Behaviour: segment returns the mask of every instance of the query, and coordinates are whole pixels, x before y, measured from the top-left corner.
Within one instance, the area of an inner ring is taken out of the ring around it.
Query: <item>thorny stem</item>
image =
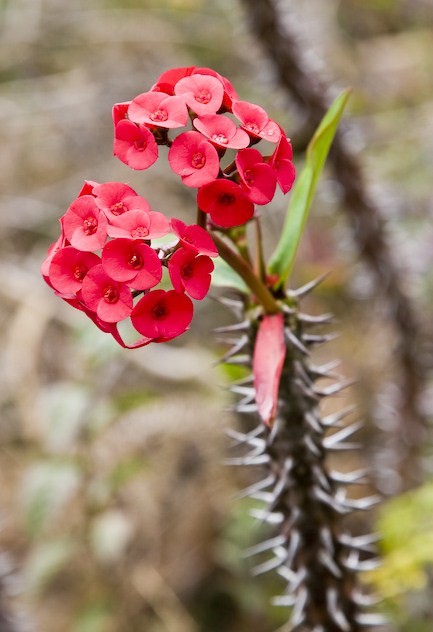
[[[259,219],[256,217],[254,218],[256,230],[256,254],[257,268],[258,274],[260,279],[264,282],[266,281],[266,269],[263,252],[263,244],[261,226]]]
[[[234,250],[228,246],[226,242],[214,232],[212,232],[212,237],[218,249],[219,254],[239,275],[245,282],[258,302],[260,302],[267,314],[275,314],[281,311],[280,306],[270,291],[254,272],[250,265],[238,254]]]
[[[427,368],[424,354],[419,350],[422,342],[419,320],[409,297],[405,291],[400,273],[395,264],[385,232],[380,209],[370,196],[364,184],[360,165],[341,132],[337,131],[329,158],[329,162],[343,191],[344,208],[354,228],[354,235],[361,255],[371,268],[381,293],[385,298],[397,332],[398,340],[395,353],[401,376],[400,430],[399,459],[400,486],[407,489],[417,485],[422,479],[419,455],[423,447],[426,434],[427,421],[419,406],[420,397],[427,379]],[[295,37],[281,20],[275,0],[242,0],[248,12],[252,32],[257,40],[261,42],[276,70],[279,83],[307,116],[311,133],[317,126],[328,108],[327,90],[322,80],[313,69],[307,67]]]
[[[197,208],[197,222],[196,220],[197,225],[198,225],[203,228],[206,228],[206,224],[207,218],[206,213],[205,213],[199,208]]]

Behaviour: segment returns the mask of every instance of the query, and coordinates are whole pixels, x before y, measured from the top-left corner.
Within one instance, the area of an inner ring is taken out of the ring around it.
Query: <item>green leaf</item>
[[[281,237],[269,263],[269,272],[278,276],[277,287],[285,284],[290,275],[298,247],[315,193],[320,175],[322,171],[339,122],[349,97],[351,90],[347,88],[337,97],[322,120],[307,148],[305,165],[301,173],[298,177],[293,188]]]
[[[212,287],[218,287],[233,288],[247,295],[249,291],[243,280],[221,257],[217,257],[214,261],[215,268],[212,274]]]

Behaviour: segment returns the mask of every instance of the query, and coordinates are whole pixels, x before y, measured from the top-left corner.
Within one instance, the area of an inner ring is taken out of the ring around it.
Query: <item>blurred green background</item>
[[[39,276],[39,266],[58,231],[58,219],[81,188],[84,179],[128,182],[158,210],[191,221],[192,198],[161,160],[148,172],[133,172],[112,156],[111,106],[147,90],[162,71],[175,66],[209,66],[231,79],[241,98],[263,105],[295,142],[295,161],[303,162],[295,141],[302,126],[302,114],[277,85],[275,71],[249,30],[245,6],[231,0],[0,0],[0,317],[2,389],[0,395],[0,570],[4,605],[14,621],[12,629],[51,632],[272,632],[284,624],[285,611],[270,605],[270,597],[282,588],[273,577],[252,579],[243,551],[259,539],[262,530],[248,517],[252,502],[234,499],[237,492],[259,475],[222,466],[231,449],[223,431],[239,423],[228,410],[230,399],[223,387],[232,375],[213,365],[221,352],[208,331],[231,320],[231,315],[210,298],[198,306],[191,330],[175,343],[128,352],[54,297]],[[433,310],[433,3],[429,0],[281,0],[278,4],[308,62],[334,92],[352,85],[353,93],[345,119],[348,137],[364,168],[366,182],[383,213],[394,256],[420,319],[428,328]],[[346,458],[348,467],[364,463],[372,467],[372,485],[389,497],[378,516],[362,517],[358,526],[367,527],[375,520],[384,539],[384,567],[370,578],[386,599],[383,608],[391,617],[390,629],[423,632],[432,628],[433,490],[429,483],[431,443],[424,445],[426,485],[403,495],[401,482],[393,474],[388,436],[393,436],[394,332],[364,262],[358,256],[354,235],[341,208],[339,183],[328,174],[322,181],[297,264],[296,279],[300,284],[323,272],[333,271],[307,305],[314,312],[333,310],[340,319],[341,337],[319,353],[322,359],[342,358],[342,372],[359,381],[337,404],[356,403],[366,421],[364,450]],[[266,209],[266,244],[269,249],[279,235],[285,204],[282,196]],[[421,404],[427,417],[431,414],[433,384],[427,382]]]

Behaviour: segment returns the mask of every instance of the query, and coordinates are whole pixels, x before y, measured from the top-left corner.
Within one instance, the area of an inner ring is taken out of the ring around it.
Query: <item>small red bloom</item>
[[[132,210],[141,210],[146,212],[150,212],[150,206],[146,199],[136,194],[135,190],[126,184],[118,182],[109,182],[94,186],[93,193],[97,206],[102,210],[110,221]]]
[[[286,194],[292,187],[296,174],[295,166],[292,161],[293,153],[291,145],[288,139],[282,134],[275,150],[270,159],[269,163],[275,172],[278,183],[283,193]]]
[[[166,216],[156,211],[131,210],[112,219],[107,229],[109,237],[120,237],[147,240],[154,239],[165,235],[170,232],[170,223]]]
[[[236,149],[246,148],[249,145],[250,139],[248,135],[244,130],[237,128],[236,124],[229,117],[222,115],[215,114],[213,115],[207,115],[194,119],[193,124],[197,130],[203,134],[207,138],[215,145],[225,149],[229,148]]]
[[[118,322],[130,315],[133,307],[133,299],[130,289],[126,285],[111,278],[105,271],[102,265],[97,265],[89,270],[83,281],[81,292],[81,296],[84,303],[87,308],[96,313],[99,319],[107,323],[113,323]]]
[[[128,115],[131,120],[136,123],[146,124],[158,127],[169,128],[175,128],[185,126],[188,120],[188,111],[185,102],[181,97],[175,96],[168,96],[163,92],[150,91],[139,95],[133,99],[128,109]]]
[[[277,143],[281,135],[281,130],[279,126],[276,122],[269,118],[265,110],[259,106],[245,101],[233,101],[232,111],[235,115],[242,123],[242,127],[254,138],[262,138],[274,143]]]
[[[251,148],[247,148],[238,152],[235,159],[237,168],[241,179],[241,184],[251,201],[257,204],[263,205],[269,203],[274,196],[276,188],[277,179],[272,167],[264,162],[264,158],[258,150]]]
[[[190,249],[180,248],[174,252],[170,259],[168,265],[169,274],[175,290],[179,292],[185,291],[194,299],[201,300],[205,297],[209,290],[211,279],[211,273],[215,267],[210,257],[203,255],[197,255]]]
[[[221,179],[218,179],[202,187],[198,191],[197,202],[200,209],[209,214],[213,222],[222,227],[227,228],[244,224],[254,215],[254,204],[247,196],[240,186],[233,181]]]
[[[73,294],[80,290],[84,279],[89,270],[96,265],[100,264],[100,259],[96,254],[89,252],[84,252],[71,246],[68,246],[58,251],[53,257],[49,269],[49,279],[53,287],[62,294]]]
[[[46,258],[42,263],[40,269],[46,283],[51,286],[51,283],[49,279],[49,269],[52,260],[55,254],[61,250],[65,245],[65,239],[62,230],[62,233],[57,240],[50,245],[48,249]]]
[[[218,153],[214,146],[198,132],[194,131],[190,131],[181,134],[174,140],[168,154],[169,163],[172,169],[176,174],[180,175],[185,185],[192,187],[198,187],[214,180],[218,175],[220,167]]]
[[[134,170],[144,170],[150,167],[158,159],[158,149],[156,141],[151,131],[143,125],[137,124],[125,119],[118,122],[115,128],[115,135],[113,148],[113,152],[116,157]]]
[[[173,290],[167,292],[163,290],[155,290],[150,292],[143,296],[135,306],[131,314],[131,321],[138,332],[147,337],[161,342],[177,337],[186,331],[192,319],[193,313],[193,306],[192,302],[184,293],[180,293]]]
[[[124,282],[129,286],[137,290],[144,290],[149,289],[158,284],[162,277],[162,265],[156,253],[151,247],[136,239],[116,238],[106,244],[102,252],[102,264],[104,269],[109,276],[117,281]]]
[[[194,74],[180,79],[175,86],[174,90],[176,95],[181,96],[191,110],[199,116],[210,114],[215,114],[220,108],[222,104],[224,93],[224,88],[221,82],[216,77],[209,75]]]
[[[177,218],[171,218],[171,225],[174,233],[178,236],[183,247],[191,249],[196,254],[201,254],[213,257],[218,256],[218,251],[214,243],[212,238],[204,228],[195,224],[189,226]]]
[[[88,251],[96,250],[102,247],[106,240],[107,234],[107,227],[108,221],[105,215],[100,210],[97,205],[94,197],[90,195],[84,195],[76,199],[70,206],[63,217],[62,221],[65,237],[69,240],[70,244],[79,250]]]
[[[117,103],[113,105],[112,112],[112,117],[115,129],[117,125],[121,120],[127,119],[127,114],[130,101],[126,101],[128,102]]]

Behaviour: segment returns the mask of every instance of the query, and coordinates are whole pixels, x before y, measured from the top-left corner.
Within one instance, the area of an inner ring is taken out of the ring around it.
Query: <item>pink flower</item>
[[[49,269],[49,277],[52,287],[62,294],[74,294],[80,290],[84,279],[89,270],[96,265],[100,264],[100,259],[96,254],[89,252],[84,252],[71,246],[68,246],[58,251],[53,257]]]
[[[174,68],[164,72],[158,78],[154,85],[152,86],[151,91],[157,91],[165,93],[168,95],[173,96],[174,94],[174,87],[177,82],[184,77],[188,76],[192,73],[195,68],[194,65],[190,67],[184,67]]]
[[[201,300],[205,297],[209,290],[211,279],[211,273],[215,267],[210,257],[203,255],[196,255],[192,249],[180,248],[174,252],[170,259],[168,265],[169,274],[175,290],[179,292],[185,291],[194,299]]]
[[[102,252],[102,264],[105,271],[110,277],[120,282],[124,282],[129,286],[137,290],[144,290],[149,289],[158,284],[162,277],[162,265],[156,253],[151,247],[136,239],[116,238],[106,244]]]
[[[264,158],[258,150],[251,148],[247,148],[238,152],[235,159],[237,168],[241,179],[241,184],[251,201],[257,204],[263,205],[269,203],[274,196],[276,188],[277,179],[272,167],[264,162]]]
[[[195,224],[187,226],[184,222],[176,218],[171,218],[171,225],[174,233],[178,236],[183,247],[191,249],[196,254],[203,254],[212,257],[218,256],[218,251],[214,243],[212,238],[205,229]]]
[[[281,135],[281,130],[276,122],[269,118],[265,110],[259,106],[245,101],[235,101],[232,106],[232,110],[236,117],[242,122],[242,126],[252,138],[262,138],[274,143],[277,143]]]
[[[143,125],[137,124],[123,118],[116,124],[113,151],[114,155],[125,164],[135,170],[143,170],[149,168],[158,159],[158,150],[157,143],[151,131]]]
[[[218,153],[214,146],[198,132],[194,131],[190,131],[181,134],[174,140],[168,154],[168,160],[172,169],[176,174],[180,175],[185,185],[192,187],[198,187],[214,180],[218,175],[220,167]]]
[[[199,116],[210,114],[215,114],[220,108],[222,104],[224,93],[224,88],[221,82],[214,76],[195,73],[191,75],[183,78],[178,81],[174,88],[175,94],[182,97],[191,110]]]
[[[282,134],[275,150],[270,159],[269,163],[275,172],[278,183],[283,193],[286,194],[292,187],[296,175],[296,171],[292,160],[293,154],[291,145],[288,139]]]
[[[130,315],[133,307],[133,300],[131,291],[126,285],[111,278],[105,271],[102,265],[97,265],[89,270],[83,281],[81,292],[81,296],[84,303],[87,308],[96,313],[99,319],[108,323],[113,323],[118,322]]]
[[[102,210],[110,221],[114,220],[121,215],[132,210],[141,210],[146,212],[150,212],[150,206],[146,199],[138,195],[129,185],[118,182],[109,182],[94,186],[93,193],[97,206]]]
[[[205,67],[202,68],[198,67],[193,70],[192,74],[196,74],[210,75],[219,79],[222,84],[224,88],[224,92],[222,106],[227,111],[231,112],[232,104],[234,100],[238,100],[238,96],[233,86],[229,80],[212,69]]]
[[[212,142],[216,146],[226,149],[228,148],[237,149],[245,148],[249,145],[250,139],[248,135],[244,130],[237,128],[236,124],[229,117],[222,115],[215,114],[213,115],[207,115],[194,119],[193,123],[194,127]]]
[[[170,232],[170,222],[163,214],[155,211],[131,210],[130,211],[112,219],[107,229],[109,237],[119,237],[150,240],[166,235]]]
[[[108,220],[98,207],[94,197],[90,195],[85,195],[74,200],[63,217],[62,223],[65,236],[69,241],[71,245],[79,250],[88,251],[96,250],[102,247],[106,241]]]
[[[247,196],[239,185],[232,181],[222,179],[218,179],[202,187],[198,190],[197,201],[199,208],[203,211],[210,214],[212,221],[219,226],[227,228],[244,224],[254,215],[254,204]]]
[[[181,97],[175,96],[168,96],[163,92],[150,91],[139,95],[133,99],[128,109],[128,115],[131,120],[136,123],[146,124],[158,127],[169,128],[175,128],[185,126],[188,120],[188,111],[185,102]]]
[[[176,292],[175,290],[166,291],[162,290],[153,290],[146,294],[135,306],[131,314],[131,321],[139,333],[149,338],[155,339],[160,342],[172,339],[182,334],[188,327],[192,319],[193,313],[193,305],[191,300],[183,293]]]

